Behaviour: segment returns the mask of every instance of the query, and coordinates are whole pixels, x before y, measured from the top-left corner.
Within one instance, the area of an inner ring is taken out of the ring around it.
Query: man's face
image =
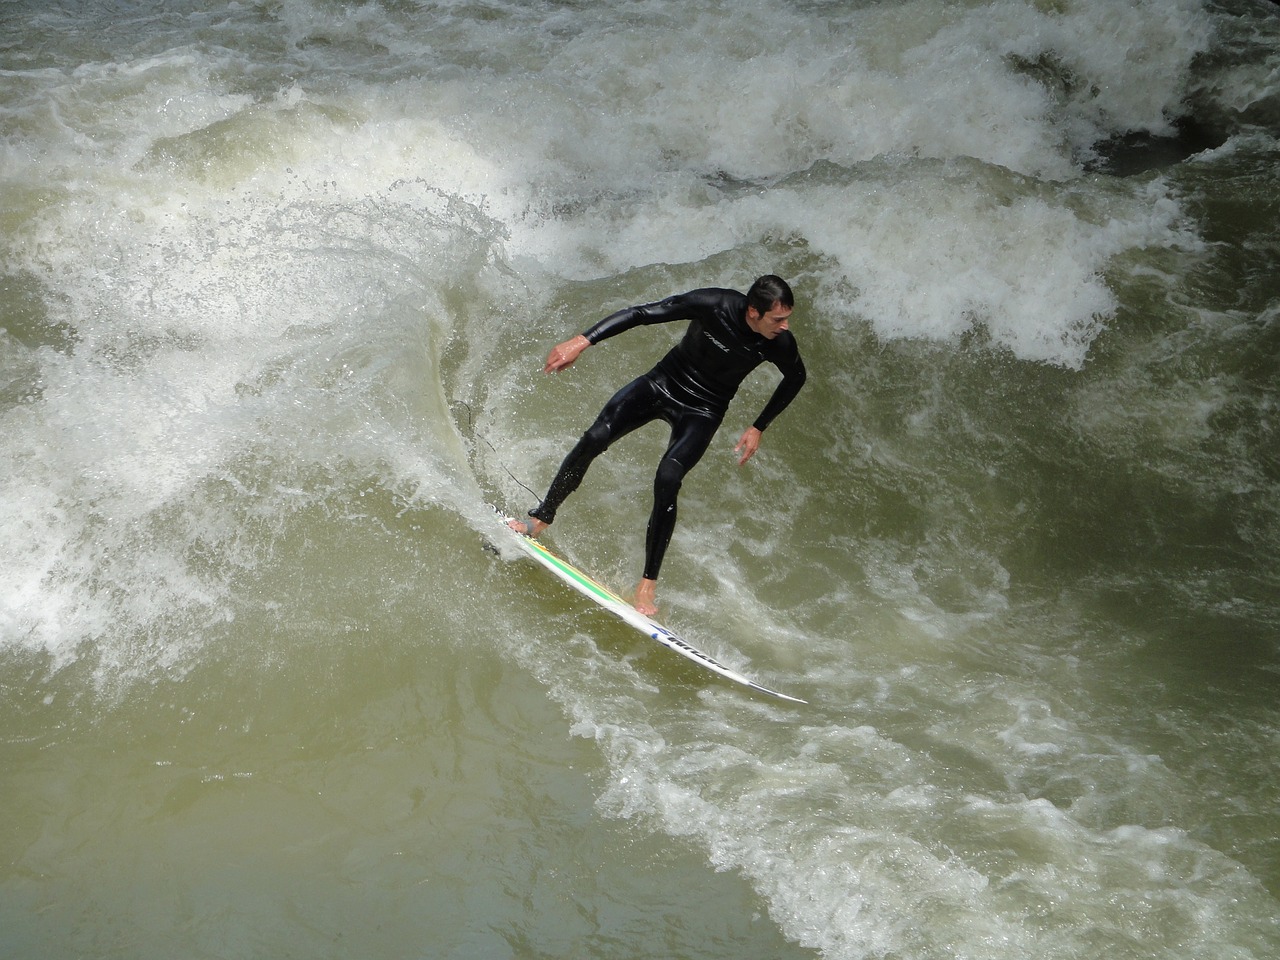
[[[789,329],[788,319],[792,312],[792,308],[775,301],[767,313],[761,314],[753,307],[748,307],[746,319],[749,327],[755,332],[769,339],[773,339],[781,332]]]

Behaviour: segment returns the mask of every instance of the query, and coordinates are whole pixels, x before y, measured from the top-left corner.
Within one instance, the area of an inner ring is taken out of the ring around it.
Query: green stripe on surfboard
[[[621,598],[586,574],[549,551],[546,547],[534,540],[526,538],[529,545],[538,550],[543,557],[561,571],[578,583],[582,585],[601,598],[617,603],[626,603]]]
[[[801,703],[805,701],[763,686],[711,657],[651,618],[644,615],[603,585],[552,552],[540,543],[509,527],[513,519],[499,513],[499,520],[527,554],[553,573],[564,583],[591,599],[626,623],[654,640],[714,673],[750,688],[787,701]]]

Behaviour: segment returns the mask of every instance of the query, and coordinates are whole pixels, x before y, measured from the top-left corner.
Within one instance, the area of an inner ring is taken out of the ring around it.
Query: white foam
[[[293,512],[378,478],[442,497],[467,480],[435,363],[462,312],[482,317],[465,333],[504,334],[532,318],[527,293],[570,278],[615,277],[656,262],[704,264],[727,252],[788,250],[813,271],[811,311],[840,333],[865,323],[880,337],[950,341],[976,330],[1016,358],[1079,368],[1116,305],[1104,273],[1120,253],[1185,239],[1179,208],[1161,183],[1101,190],[1067,183],[1092,138],[1125,129],[1163,130],[1204,34],[1196,4],[910,4],[824,12],[829,5],[656,3],[538,20],[515,6],[506,25],[451,23],[438,49],[382,6],[323,7],[284,2],[286,63],[244,64],[276,78],[253,92],[218,90],[225,63],[193,47],[119,66],[34,74],[21,135],[6,145],[4,180],[24,184],[4,264],[42,282],[52,325],[65,324],[74,345],[31,347],[40,399],[5,410],[0,468],[0,598],[0,642],[68,664],[89,649],[114,672],[176,669],[236,610],[236,580],[270,559],[272,536]],[[912,561],[864,554],[874,609],[854,649],[848,629],[809,639],[784,610],[760,647],[835,695],[800,717],[713,686],[653,705],[654,683],[577,637],[574,663],[540,673],[607,757],[610,781],[601,808],[699,839],[718,868],[741,870],[762,893],[785,934],[834,958],[939,953],[941,943],[987,957],[1080,957],[1096,929],[1162,947],[1171,934],[1134,927],[1150,898],[1205,942],[1240,934],[1228,911],[1240,902],[1260,916],[1274,904],[1245,871],[1182,832],[1102,823],[1110,801],[1124,792],[1105,776],[1115,763],[1134,765],[1136,787],[1176,785],[1159,763],[1093,737],[1018,685],[937,670],[967,628],[1006,612],[1012,578],[995,554],[924,549]],[[968,561],[964,612],[930,601],[928,583],[954,555]],[[1050,763],[1083,787],[1057,805],[1026,787]],[[1081,941],[1046,944],[1037,911],[1063,908]],[[292,78],[290,72],[346,50],[353,70]],[[914,656],[877,673],[878,644],[905,642]],[[1193,396],[1194,440],[1217,397]],[[1047,82],[1011,66],[1011,57],[1045,66]],[[1067,69],[1080,86],[1055,88]]]
[[[343,460],[391,471],[387,481],[426,491],[460,489],[462,454],[430,372],[434,354],[419,323],[429,315],[432,335],[447,337],[451,319],[435,293],[441,283],[477,282],[497,229],[461,197],[485,176],[455,142],[401,116],[369,125],[353,138],[347,115],[315,108],[293,87],[261,105],[202,93],[210,65],[188,54],[117,71],[95,68],[86,75],[141,82],[125,93],[125,109],[94,122],[118,125],[101,136],[114,147],[96,157],[75,131],[57,127],[42,149],[55,159],[45,169],[62,183],[63,201],[45,206],[33,197],[6,263],[41,281],[50,326],[70,330],[70,345],[26,354],[37,400],[5,413],[2,539],[24,545],[0,558],[2,642],[45,653],[60,667],[88,652],[110,673],[174,669],[199,647],[203,630],[234,615],[231,589],[271,548],[246,546],[237,513],[264,492],[225,502],[216,491],[258,457],[333,471]],[[257,507],[278,522],[327,491],[321,484],[303,498],[278,492]],[[430,411],[427,429],[403,428],[401,406],[415,403]],[[40,145],[32,144],[11,176],[33,176]],[[405,175],[426,158],[443,185]],[[119,96],[85,92],[84,80],[73,80],[60,96]],[[380,148],[398,138],[407,150],[390,163]],[[189,102],[176,106],[172,84],[191,83]],[[191,550],[218,555],[212,570],[191,559]],[[162,65],[164,82],[146,82]],[[277,158],[298,157],[296,171]],[[450,182],[442,171],[467,171]]]
[[[1110,258],[1130,247],[1168,241],[1176,232],[1176,210],[1160,197],[1138,196],[1123,210],[1081,211],[1072,191],[1020,187],[1001,167],[1042,177],[1068,177],[1090,142],[1115,130],[1163,130],[1182,90],[1177,78],[1205,42],[1205,17],[1188,1],[1153,16],[1085,3],[1055,14],[1011,2],[972,10],[922,3],[847,12],[841,30],[825,31],[790,9],[765,3],[742,8],[736,17],[657,5],[641,34],[617,32],[605,21],[578,23],[561,56],[527,74],[528,50],[510,58],[504,72],[465,76],[448,69],[380,87],[353,79],[322,108],[296,85],[257,105],[229,97],[176,95],[165,84],[203,89],[212,68],[185,51],[129,71],[177,78],[141,88],[129,98],[162,118],[146,135],[180,144],[219,122],[244,128],[204,147],[206,159],[262,195],[288,188],[278,167],[237,166],[227,149],[286,160],[349,203],[397,180],[416,179],[493,217],[508,231],[507,255],[555,274],[592,278],[655,262],[696,262],[765,236],[794,238],[834,261],[859,294],[851,306],[883,336],[952,339],[979,326],[1018,357],[1079,367],[1116,303],[1102,276]],[[297,43],[313,35],[374,38],[404,56],[419,42],[374,7],[339,14],[293,3],[282,12]],[[725,193],[713,177],[771,178],[827,161],[857,173],[837,186]],[[1018,71],[1012,58],[1075,78],[1087,94],[1048,90],[1053,81]],[[882,156],[964,158],[958,166],[868,162]],[[690,30],[706,38],[707,47],[697,59],[677,55]],[[777,47],[766,57],[751,50],[752,37],[774,35]],[[477,25],[468,40],[493,39],[495,27]],[[146,138],[135,136],[129,150],[141,156]],[[1011,192],[1004,202],[992,204],[990,190]],[[772,132],[755,136],[753,122]]]

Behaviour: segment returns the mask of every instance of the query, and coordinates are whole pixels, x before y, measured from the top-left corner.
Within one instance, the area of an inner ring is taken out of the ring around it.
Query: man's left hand
[[[745,464],[758,450],[762,434],[760,430],[752,426],[745,430],[734,449],[734,453],[740,453],[739,466]]]

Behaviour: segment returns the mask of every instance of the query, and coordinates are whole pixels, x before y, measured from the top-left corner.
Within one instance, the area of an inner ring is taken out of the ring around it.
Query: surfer
[[[746,295],[732,289],[704,288],[618,311],[551,349],[543,371],[551,374],[569,368],[588,347],[635,327],[681,320],[691,321],[682,339],[650,371],[618,390],[564,460],[542,503],[529,511],[530,521],[513,520],[510,526],[529,537],[538,537],[555,519],[558,508],[577,489],[592,461],[616,440],[658,418],[670,424],[672,437],[654,475],[654,502],[647,529],[645,564],[632,604],[646,616],[656,615],[656,580],[676,523],[676,501],[684,476],[697,464],[714,436],[735,393],[748,374],[763,362],[773,363],[784,375],[759,416],[743,433],[734,449],[742,466],[757,452],[764,429],[790,404],[805,382],[806,372],[788,322],[795,302],[788,283],[775,275],[758,277]]]

